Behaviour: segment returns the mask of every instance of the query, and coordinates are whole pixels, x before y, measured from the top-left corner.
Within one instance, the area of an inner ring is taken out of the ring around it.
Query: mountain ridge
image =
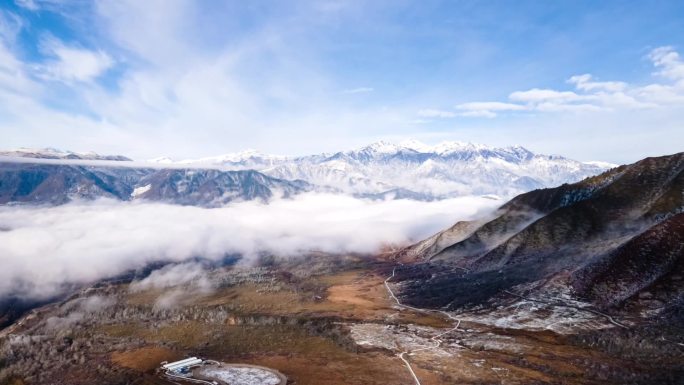
[[[599,173],[616,165],[603,162],[582,163],[557,155],[536,154],[518,145],[503,147],[495,147],[463,142],[445,142],[432,146],[415,141],[406,141],[396,144],[384,141],[380,141],[351,150],[292,157],[269,155],[252,150],[193,160],[189,159],[175,162],[166,157],[156,158],[155,162],[194,165],[211,164],[233,169],[253,169],[281,179],[302,179],[316,185],[334,188],[351,194],[366,195],[383,194],[395,190],[428,200],[447,198],[462,195],[496,195],[508,197],[530,190],[579,180]]]
[[[50,147],[46,148],[25,148],[21,148],[6,150],[0,150],[0,156],[25,158],[46,159],[77,160],[96,160],[119,161],[132,161],[132,159],[122,155],[103,155],[93,152],[82,152],[66,151]]]
[[[208,207],[213,207],[237,200],[261,200],[266,201],[276,196],[287,197],[310,190],[312,186],[302,181],[287,181],[271,177],[252,170],[228,171],[192,169],[164,169],[51,164],[11,163],[0,162],[0,204],[63,204],[75,200],[91,200],[101,198],[109,198],[123,201],[142,200]]]
[[[684,251],[681,235],[684,206],[684,152],[667,156],[647,158],[633,164],[619,167],[573,184],[565,184],[555,188],[535,190],[518,196],[501,206],[495,214],[478,222],[463,222],[404,249],[395,256],[402,261],[451,268],[451,272],[435,274],[430,280],[408,279],[405,287],[408,298],[437,307],[481,303],[519,285],[539,282],[538,290],[543,290],[546,281],[561,278],[578,298],[584,298],[603,308],[640,304],[638,295],[649,290],[657,282],[668,282],[670,290],[657,290],[662,294],[660,310],[668,306],[681,306],[684,301],[683,263]],[[653,253],[659,254],[653,257],[645,270],[642,260]],[[477,298],[468,294],[468,290],[479,290]]]
[[[120,162],[128,165],[140,167],[216,169],[224,171],[255,170],[274,178],[293,181],[302,180],[316,186],[322,191],[335,191],[369,199],[397,199],[402,198],[427,201],[470,195],[489,195],[507,198],[535,189],[576,181],[612,168],[612,164],[591,162],[583,163],[557,155],[536,154],[521,146],[495,147],[463,142],[444,142],[431,146],[415,141],[405,141],[398,144],[380,141],[351,150],[293,157],[264,154],[255,150],[250,150],[211,157],[175,161],[168,157],[160,157],[143,162]],[[22,157],[29,158],[35,154],[39,158],[74,160],[75,153],[62,151],[58,158],[52,150],[45,152],[27,150],[21,153]],[[82,157],[77,159],[93,160],[104,159],[108,157],[91,154],[90,158]]]

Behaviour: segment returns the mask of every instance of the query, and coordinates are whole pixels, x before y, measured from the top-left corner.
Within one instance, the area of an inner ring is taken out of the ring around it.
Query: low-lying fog
[[[0,256],[3,262],[0,271],[0,298],[9,294],[37,298],[55,294],[63,284],[88,282],[117,275],[131,269],[137,269],[155,261],[182,261],[197,257],[218,261],[227,254],[240,253],[247,264],[261,251],[282,256],[296,255],[313,250],[335,253],[356,252],[373,254],[389,244],[400,245],[426,237],[458,221],[478,216],[498,206],[503,202],[479,197],[464,197],[433,202],[422,202],[406,200],[370,201],[340,195],[304,194],[292,199],[275,200],[269,203],[243,202],[211,209],[155,203],[125,203],[105,200],[75,203],[54,207],[0,207]]]

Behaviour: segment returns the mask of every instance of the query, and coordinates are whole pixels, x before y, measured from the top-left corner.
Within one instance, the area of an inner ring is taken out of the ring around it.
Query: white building
[[[169,363],[162,365],[162,368],[168,372],[179,373],[184,373],[188,371],[191,367],[201,365],[204,361],[196,357],[191,357],[186,359]]]

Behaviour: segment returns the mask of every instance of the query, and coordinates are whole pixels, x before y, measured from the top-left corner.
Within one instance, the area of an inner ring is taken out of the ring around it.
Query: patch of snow
[[[205,377],[221,381],[231,385],[278,385],[281,381],[277,375],[269,371],[259,368],[243,366],[220,366],[218,367],[204,367],[198,370],[198,373]]]
[[[147,185],[135,188],[131,194],[131,197],[135,198],[141,195],[150,190],[151,186],[151,184],[149,184]]]
[[[589,304],[567,298],[553,296],[541,296],[532,301],[525,298],[503,306],[498,306],[495,310],[472,311],[459,314],[459,318],[465,321],[470,321],[502,328],[533,330],[537,331],[550,330],[560,334],[572,334],[581,331],[595,330],[613,327],[604,317],[581,309],[589,306]],[[542,300],[546,302],[561,302],[570,306],[560,306],[538,302],[535,300]]]
[[[606,169],[611,169],[619,166],[618,164],[610,163],[611,162],[597,161],[587,161],[582,163]]]

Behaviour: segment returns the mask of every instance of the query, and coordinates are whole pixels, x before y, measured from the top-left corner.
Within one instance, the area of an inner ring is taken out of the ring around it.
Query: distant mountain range
[[[466,305],[476,305],[512,290],[528,294],[547,291],[558,285],[569,288],[571,295],[601,308],[626,307],[643,314],[656,314],[684,308],[684,152],[674,155],[646,159],[630,165],[622,166],[576,183],[532,191],[518,196],[506,203],[493,216],[470,222],[460,222],[430,238],[402,250],[396,257],[405,262],[420,262],[404,274],[403,294],[415,305],[454,308]]]
[[[545,155],[535,154],[520,146],[497,148],[463,142],[445,142],[435,146],[429,146],[416,141],[407,141],[400,144],[378,142],[358,149],[342,152],[294,157],[286,157],[263,154],[253,150],[232,154],[191,160],[175,161],[165,157],[149,160],[157,163],[202,166],[218,166],[230,169],[253,169],[276,178],[291,180],[303,180],[318,186],[326,186],[344,192],[372,198],[384,198],[396,196],[427,200],[467,195],[494,195],[508,197],[538,188],[554,186],[579,180],[602,172],[617,165],[601,162],[583,163],[555,155]]]
[[[0,171],[0,202],[64,202],[76,197],[88,199],[103,196],[126,200],[135,199],[162,200],[184,204],[217,205],[236,199],[267,199],[272,196],[313,190],[351,194],[361,198],[430,200],[469,195],[491,195],[507,197],[535,189],[577,181],[615,166],[601,161],[584,163],[558,156],[535,154],[520,146],[495,148],[468,143],[446,142],[432,147],[412,140],[398,145],[381,141],[355,150],[334,153],[292,157],[268,155],[251,150],[233,154],[190,160],[175,161],[164,157],[137,163],[122,155],[103,155],[46,149],[23,149],[0,151],[0,162],[4,162]],[[41,159],[42,165],[10,165],[18,159]],[[116,161],[110,163],[78,164],[79,161]],[[65,164],[52,164],[49,160],[66,160]]]
[[[119,155],[102,155],[92,152],[80,153],[69,151],[64,151],[53,148],[34,149],[28,148],[21,148],[17,149],[0,151],[0,156],[45,159],[81,160],[100,160],[123,161],[131,161],[131,159],[127,157]]]
[[[306,182],[280,180],[251,170],[239,171],[231,171],[188,169],[168,169],[89,166],[60,164],[0,163],[0,204],[63,204],[75,199],[85,199],[108,198],[126,201],[142,199],[177,204],[210,207],[218,206],[232,201],[249,200],[266,200],[279,196],[286,197],[311,189]]]

